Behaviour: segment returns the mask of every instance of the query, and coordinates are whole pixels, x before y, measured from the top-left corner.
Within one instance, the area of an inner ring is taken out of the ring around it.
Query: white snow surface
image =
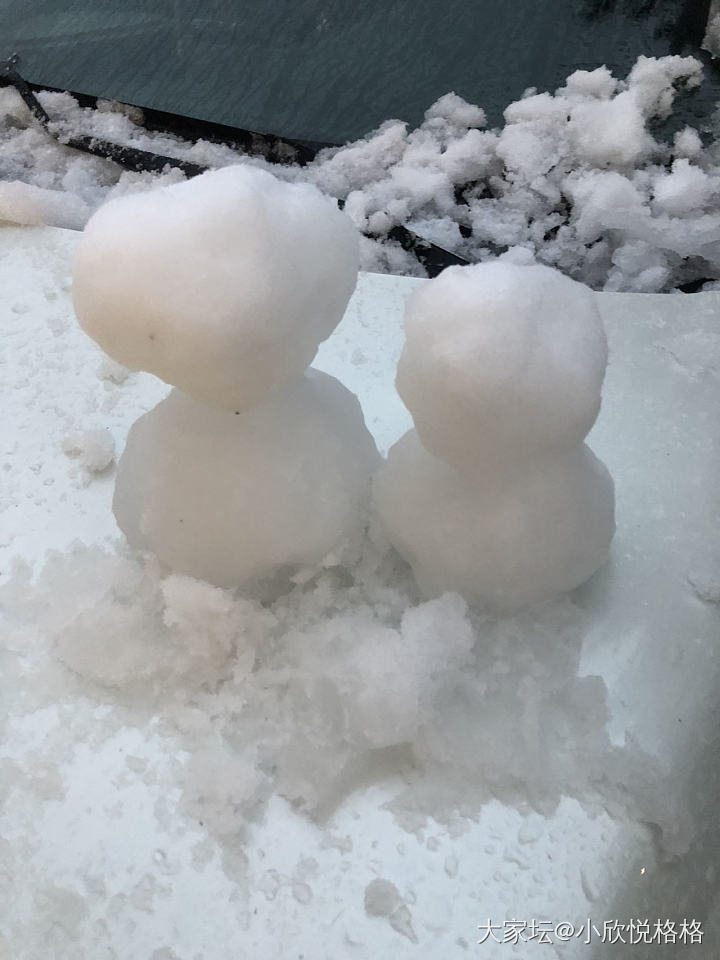
[[[361,239],[362,268],[422,276],[417,259],[383,237],[392,226],[402,224],[473,262],[491,259],[505,250],[554,267],[594,288],[610,291],[663,292],[688,283],[716,282],[720,277],[720,157],[715,116],[702,131],[688,127],[665,139],[654,128],[671,114],[676,96],[702,83],[702,65],[692,57],[671,56],[659,58],[641,56],[626,78],[614,78],[606,67],[576,71],[554,93],[528,89],[522,99],[507,106],[502,129],[487,130],[484,111],[451,92],[429,106],[422,124],[414,130],[401,120],[389,120],[358,141],[322,151],[311,164],[270,167],[264,159],[201,140],[195,143],[143,130],[141,110],[104,102],[95,110],[81,108],[69,94],[45,92],[38,95],[61,139],[77,135],[93,136],[215,168],[238,165],[269,168],[284,180],[311,182],[328,196],[345,200],[345,209],[357,227],[381,239]],[[154,183],[176,183],[185,176],[171,167],[159,175],[124,172],[112,162],[85,155],[56,143],[37,125],[15,91],[7,87],[0,92],[0,216],[18,222],[45,222],[74,227],[109,198],[146,189]],[[45,192],[18,187],[18,181]]]
[[[720,363],[716,293],[691,298],[616,296],[598,299],[611,346],[602,414],[589,438],[618,481],[618,533],[609,563],[580,591],[509,617],[478,613],[452,592],[424,602],[405,566],[376,530],[346,565],[309,568],[273,603],[173,572],[127,549],[111,518],[112,468],[78,475],[64,438],[107,428],[121,450],[133,421],[168,393],[158,380],[109,363],[73,323],[68,276],[77,235],[57,231],[0,229],[3,402],[0,619],[2,774],[0,781],[0,946],[17,960],[154,957],[285,960],[289,948],[312,957],[464,956],[477,949],[478,923],[522,917],[574,922],[663,916],[708,918],[716,900],[718,618],[720,571],[715,545],[717,376]],[[317,365],[357,393],[381,451],[411,425],[391,383],[400,349],[402,303],[419,281],[364,276],[341,325],[319,351]],[[564,945],[531,944],[541,958],[593,956],[580,937]],[[530,946],[501,944],[487,956],[525,955]]]
[[[177,184],[113,199],[89,220],[78,248],[73,271],[73,303],[82,328],[114,359],[127,367],[149,371],[198,399],[226,409],[243,411],[277,392],[311,363],[320,342],[327,338],[342,317],[356,282],[358,266],[358,238],[348,218],[311,184],[281,182],[267,172],[248,166],[232,166]]]

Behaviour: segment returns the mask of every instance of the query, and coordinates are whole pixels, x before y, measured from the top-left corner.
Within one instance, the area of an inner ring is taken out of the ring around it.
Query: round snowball
[[[496,612],[507,612],[553,596],[576,587],[590,577],[605,560],[614,531],[614,484],[607,470],[584,443],[569,453],[528,463],[522,472],[479,478],[461,473],[425,450],[415,431],[410,431],[390,449],[388,459],[373,480],[374,502],[391,542],[411,566],[421,591],[430,598],[452,590],[474,605]]]
[[[500,261],[464,267],[450,267],[409,296],[405,314],[406,341],[398,367],[396,386],[412,417],[425,449],[464,469],[525,458],[538,452],[568,450],[583,440],[597,417],[607,359],[607,340],[592,291],[552,269],[540,265],[524,266]]]
[[[73,301],[81,327],[114,359],[130,368],[146,370],[202,400],[225,409],[245,409],[266,398],[302,373],[343,315],[357,279],[359,255],[358,234],[347,216],[311,185],[281,182],[265,171],[242,165],[210,172],[189,181],[111,200],[90,219],[82,236],[74,264]]]
[[[239,415],[207,406],[176,390],[132,426],[118,469],[113,506],[117,522],[133,547],[154,552],[171,569],[223,587],[245,586],[268,596],[298,568],[319,562],[354,538],[363,528],[371,475],[380,459],[355,396],[330,376],[311,369],[303,378],[265,403]]]

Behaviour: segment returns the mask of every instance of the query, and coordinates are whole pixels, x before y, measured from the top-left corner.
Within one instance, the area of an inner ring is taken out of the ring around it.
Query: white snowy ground
[[[76,326],[69,302],[69,265],[79,234],[56,229],[0,227],[0,380],[3,416],[0,482],[0,732],[0,956],[20,960],[222,960],[306,958],[551,957],[716,957],[720,941],[717,866],[719,616],[717,425],[720,293],[688,297],[599,295],[612,351],[602,410],[589,441],[617,480],[618,530],[608,565],[576,594],[502,621],[474,614],[454,595],[423,604],[401,563],[372,546],[352,570],[317,572],[271,607],[161,570],[125,549],[111,513],[114,462],[133,420],[167,393],[165,384],[109,362]],[[393,385],[404,297],[420,280],[363,275],[341,327],[321,349],[317,364],[357,393],[382,452],[410,425]],[[600,941],[604,921],[638,919],[702,922],[703,944],[611,946]],[[580,932],[567,943],[476,943],[490,919],[500,940],[505,920],[567,922]],[[600,929],[586,945],[588,917]]]

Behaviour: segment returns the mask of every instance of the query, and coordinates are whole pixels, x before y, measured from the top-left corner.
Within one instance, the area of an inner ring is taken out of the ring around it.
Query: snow
[[[679,158],[674,161],[670,172],[656,180],[653,186],[653,208],[659,212],[674,216],[691,216],[699,212],[717,189],[717,180],[705,174],[701,169],[692,165],[687,158]]]
[[[270,170],[286,182],[310,182],[330,197],[341,199],[357,228],[367,232],[360,246],[362,268],[419,276],[425,271],[416,258],[386,236],[398,223],[474,262],[486,261],[511,248],[602,291],[670,292],[685,284],[711,283],[720,279],[720,194],[714,187],[720,172],[720,156],[711,117],[705,130],[688,127],[663,139],[662,123],[671,115],[676,98],[702,83],[702,66],[694,57],[641,57],[625,78],[613,77],[606,67],[575,71],[557,91],[531,90],[505,110],[503,128],[487,130],[484,111],[451,91],[429,106],[421,125],[412,130],[400,119],[389,119],[359,141],[324,150],[308,165],[269,166],[265,159],[201,140],[193,144],[172,136],[144,131],[139,110],[102,102],[96,110],[81,108],[68,94],[44,92],[38,96],[61,139],[79,135],[98,137],[215,168],[239,166]],[[48,222],[76,228],[109,198],[139,193],[155,184],[178,184],[184,175],[170,168],[158,175],[123,172],[115,163],[82,154],[54,142],[34,121],[14,90],[0,89],[0,218]],[[46,191],[39,195],[20,184]]]
[[[10,182],[0,182],[0,220],[18,224],[61,226],[74,229],[82,229],[90,214],[90,209],[82,199],[64,191],[47,189],[15,180]]]
[[[285,184],[262,170],[236,165],[189,181],[112,200],[90,219],[78,248],[73,271],[73,301],[81,326],[113,359],[130,368],[149,371],[201,400],[226,409],[242,411],[268,397],[302,373],[341,318],[356,282],[359,244],[349,219],[309,184]]]
[[[378,458],[373,439],[366,429],[357,400],[336,379],[314,370],[270,399],[244,412],[214,409],[177,390],[133,425],[118,470],[113,508],[119,525],[134,547],[154,552],[169,568],[226,587],[240,586],[257,591],[277,578],[285,582],[303,568],[340,562],[329,555],[351,549],[364,527],[370,476]]]
[[[108,468],[115,458],[115,446],[114,439],[107,429],[93,429],[75,433],[69,433],[63,440],[62,446],[63,450],[69,457],[78,458],[83,468],[92,473],[99,473]]]
[[[393,447],[374,484],[375,503],[394,547],[410,564],[425,597],[455,591],[480,608],[506,612],[546,600],[575,587],[587,580],[605,561],[614,531],[613,482],[604,466],[583,443],[569,453],[514,463],[514,469],[499,473],[469,473],[455,469],[427,452],[412,430]]]
[[[547,267],[501,261],[449,269],[409,296],[405,311],[405,342],[398,365],[396,386],[416,425],[394,446],[374,482],[374,501],[391,542],[412,567],[424,595],[435,596],[452,589],[478,606],[503,611],[538,602],[575,587],[591,576],[605,560],[614,531],[613,479],[583,442],[598,416],[607,360],[607,341],[593,292]]]
[[[73,269],[73,302],[81,327],[124,367],[146,370],[179,387],[132,426],[119,464],[113,506],[118,525],[134,548],[151,553],[172,571],[267,598],[286,591],[297,577],[309,579],[318,568],[336,566],[358,548],[367,523],[370,476],[379,458],[356,398],[336,379],[306,367],[343,315],[357,280],[358,240],[350,220],[311,185],[285,183],[253,167],[237,166],[204,174],[191,181],[113,200],[90,219],[78,246]],[[85,460],[90,469],[103,469],[114,457],[95,458],[86,450]]]
[[[484,471],[551,452],[566,451],[583,441],[598,416],[607,359],[607,342],[593,292],[547,267],[498,262],[466,267],[452,267],[411,295],[406,306],[404,326],[406,339],[398,367],[396,388],[411,413],[423,445],[432,453],[463,469]]]
[[[112,515],[113,467],[79,481],[61,445],[66,434],[108,428],[120,452],[132,423],[168,392],[155,378],[108,364],[72,321],[68,276],[78,236],[59,230],[1,229],[3,364],[2,523],[15,539],[0,541],[3,734],[0,825],[0,944],[18,960],[142,956],[287,958],[288,944],[308,957],[466,955],[478,940],[478,923],[541,915],[554,920],[666,915],[708,917],[717,900],[712,864],[716,848],[717,559],[712,533],[717,523],[715,427],[718,359],[718,293],[679,298],[616,294],[597,297],[611,347],[603,407],[590,439],[617,479],[618,531],[609,564],[575,594],[503,617],[473,610],[454,593],[423,601],[409,571],[376,530],[352,560],[310,571],[272,603],[173,572],[127,548]],[[402,346],[401,317],[408,292],[425,286],[418,280],[363,275],[340,327],[319,349],[316,364],[358,394],[379,448],[386,450],[410,425],[391,382]],[[564,952],[577,960],[589,952],[578,938]],[[538,957],[555,957],[555,948],[537,944]]]

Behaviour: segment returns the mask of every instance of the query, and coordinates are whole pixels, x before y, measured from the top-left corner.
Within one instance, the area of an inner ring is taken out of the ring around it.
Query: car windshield
[[[500,123],[503,109],[531,86],[544,91],[558,87],[572,71],[605,64],[617,75],[625,75],[639,55],[654,56],[699,51],[705,31],[710,3],[681,0],[518,0],[504,5],[490,0],[384,0],[303,0],[243,0],[180,0],[152,5],[143,0],[37,0],[0,0],[0,58],[19,53],[24,76],[35,83],[227,125],[313,141],[339,143],[362,136],[391,117],[418,124],[429,105],[450,90],[484,108],[491,124]],[[679,107],[681,120],[707,116],[720,90],[715,78],[707,78],[702,91]]]

